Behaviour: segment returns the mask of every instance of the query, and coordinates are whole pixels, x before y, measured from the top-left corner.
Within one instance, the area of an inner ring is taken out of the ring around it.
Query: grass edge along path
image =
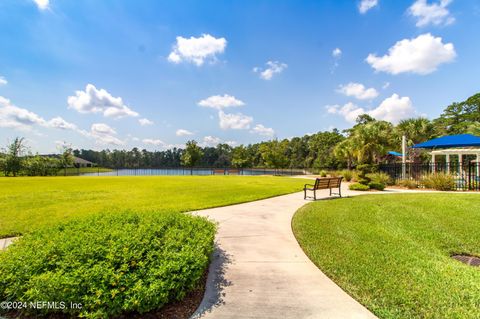
[[[467,253],[480,256],[480,197],[475,194],[393,194],[384,196],[369,195],[311,203],[299,209],[292,220],[292,229],[300,245],[310,259],[328,276],[343,289],[380,318],[480,318],[480,269],[468,266],[450,258],[452,253]]]
[[[52,226],[59,222],[67,221],[73,217],[84,216],[100,213],[130,210],[139,213],[156,214],[168,212],[184,212],[243,203],[296,192],[301,190],[306,180],[286,177],[258,176],[163,176],[95,177],[36,177],[0,178],[0,238],[20,235],[45,226]]]

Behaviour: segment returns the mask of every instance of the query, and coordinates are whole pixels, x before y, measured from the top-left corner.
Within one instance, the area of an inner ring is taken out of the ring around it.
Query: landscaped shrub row
[[[82,304],[83,309],[44,310],[43,314],[51,313],[56,311],[89,318],[108,318],[122,313],[135,312],[142,313],[159,308],[171,301],[182,299],[188,292],[197,286],[209,263],[209,258],[214,246],[215,225],[203,218],[177,213],[173,214],[138,214],[127,212],[123,213],[108,213],[71,221],[54,227],[41,229],[26,235],[8,249],[0,254],[0,300],[29,302],[40,301],[60,302]]]

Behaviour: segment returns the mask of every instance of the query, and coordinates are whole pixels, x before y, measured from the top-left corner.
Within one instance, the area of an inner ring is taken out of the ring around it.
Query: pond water
[[[173,168],[171,169],[117,169],[107,172],[79,173],[82,176],[153,176],[196,175],[218,175],[290,175],[296,175],[303,174],[303,171],[286,169],[281,170],[267,169],[246,169],[231,171],[228,169],[195,169],[191,170],[186,168]]]

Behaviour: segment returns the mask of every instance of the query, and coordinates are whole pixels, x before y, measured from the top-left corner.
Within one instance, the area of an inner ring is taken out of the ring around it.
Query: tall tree
[[[198,146],[196,141],[192,140],[186,143],[186,147],[181,157],[181,162],[183,166],[192,168],[191,169],[191,174],[193,174],[193,168],[199,161],[202,157],[203,153],[200,147]]]
[[[11,173],[14,177],[19,173],[22,168],[23,160],[23,156],[26,153],[27,149],[24,138],[16,137],[12,143],[7,146],[7,150],[4,164],[5,168],[5,175],[9,175]]]
[[[271,140],[273,141],[263,143],[260,147],[260,153],[264,163],[267,167],[276,169],[280,168],[284,168],[288,167],[288,163],[289,161],[286,155],[288,144],[288,140],[284,140],[280,142],[277,140]]]

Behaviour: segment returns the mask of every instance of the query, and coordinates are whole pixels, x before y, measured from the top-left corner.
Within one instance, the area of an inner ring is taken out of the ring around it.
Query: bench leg
[[[332,189],[330,187],[329,192],[330,190],[330,195],[328,196],[332,196]]]
[[[339,197],[341,198],[342,197],[341,192],[341,188],[339,185]]]
[[[314,200],[316,200],[316,190],[314,190]]]
[[[304,201],[306,198],[306,189],[304,189]]]

